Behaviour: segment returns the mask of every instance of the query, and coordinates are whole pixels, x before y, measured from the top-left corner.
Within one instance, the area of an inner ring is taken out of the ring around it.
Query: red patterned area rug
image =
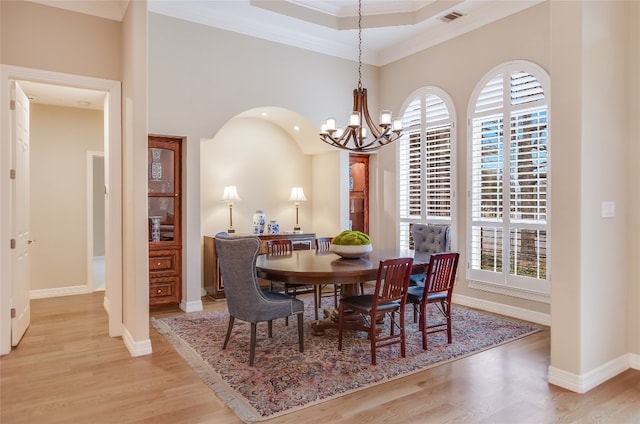
[[[428,335],[429,350],[423,351],[421,347],[421,335],[413,321],[411,308],[407,308],[407,334],[406,357],[400,358],[398,345],[380,348],[377,354],[377,366],[370,365],[370,345],[364,332],[345,331],[342,353],[337,350],[337,331],[327,329],[324,336],[313,336],[306,324],[304,353],[298,352],[296,320],[291,318],[288,327],[282,318],[273,323],[273,339],[267,338],[267,323],[258,323],[258,335],[254,367],[248,367],[250,325],[237,320],[227,350],[223,351],[222,346],[228,323],[227,311],[190,313],[174,317],[151,320],[154,327],[170,341],[175,348],[197,373],[244,422],[256,422],[298,410],[359,390],[476,353],[536,332],[542,328],[526,322],[501,317],[455,305],[453,311],[453,343],[449,346],[444,332]],[[308,325],[313,319],[313,302],[306,298],[305,321]],[[430,323],[439,319],[437,311],[431,310]]]

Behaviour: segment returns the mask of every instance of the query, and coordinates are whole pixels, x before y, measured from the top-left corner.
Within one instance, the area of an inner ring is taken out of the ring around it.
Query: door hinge
[[[16,241],[15,239],[11,239],[10,242],[10,249],[15,249],[16,247]]]
[[[11,318],[16,318],[16,310],[15,308],[11,308]]]
[[[16,106],[15,100],[10,100],[10,110],[15,110]]]
[[[16,170],[14,169],[10,169],[10,178],[11,180],[15,180],[16,178]]]

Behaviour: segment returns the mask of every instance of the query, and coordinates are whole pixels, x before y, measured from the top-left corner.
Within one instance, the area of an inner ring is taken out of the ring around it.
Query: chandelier
[[[392,113],[388,110],[381,110],[379,124],[375,125],[369,113],[367,102],[367,89],[362,87],[362,14],[361,10],[362,0],[358,1],[358,48],[359,52],[358,61],[358,86],[353,91],[353,111],[350,117],[347,129],[337,128],[335,118],[330,118],[321,126],[320,139],[330,145],[341,149],[359,152],[369,152],[374,151],[396,140],[400,137],[402,129],[402,120],[398,118],[392,119]]]

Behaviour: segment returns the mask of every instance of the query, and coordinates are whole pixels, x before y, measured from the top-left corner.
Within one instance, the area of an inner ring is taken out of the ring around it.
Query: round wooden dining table
[[[376,280],[379,266],[381,260],[403,257],[414,257],[413,273],[424,273],[429,260],[429,255],[417,253],[413,250],[383,249],[375,249],[362,258],[352,259],[343,258],[331,252],[317,252],[313,250],[298,250],[286,255],[259,255],[256,264],[257,276],[263,279],[287,283],[311,285],[337,284],[341,286],[340,297],[346,297],[356,295],[358,291],[358,284]],[[325,309],[324,314],[324,319],[312,322],[310,326],[314,335],[323,335],[325,328],[337,328],[337,315],[335,310]]]

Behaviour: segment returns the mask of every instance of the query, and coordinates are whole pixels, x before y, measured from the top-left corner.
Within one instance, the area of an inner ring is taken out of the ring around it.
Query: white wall
[[[87,281],[87,233],[86,215],[87,211],[87,151],[101,151],[103,147],[103,111],[45,105],[30,103],[31,115],[31,197],[31,237],[36,240],[31,249],[31,290],[37,290],[86,285]]]

